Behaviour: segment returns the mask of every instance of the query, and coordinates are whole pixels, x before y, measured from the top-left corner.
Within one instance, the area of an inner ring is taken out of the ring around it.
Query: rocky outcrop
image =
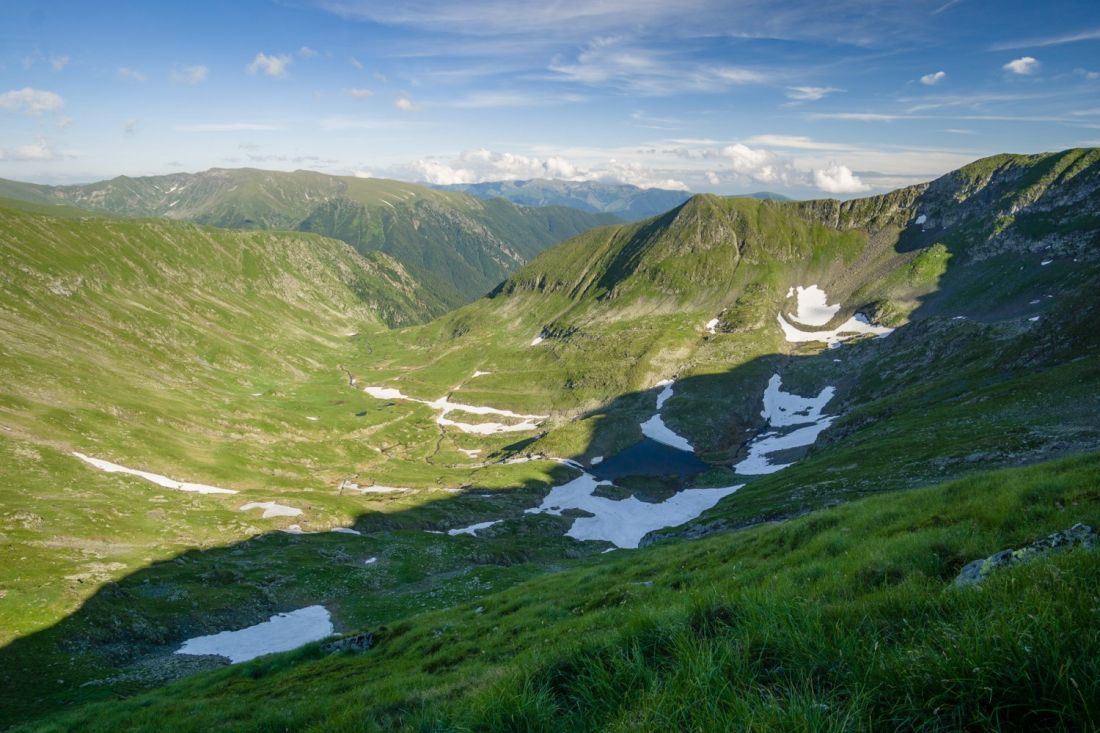
[[[1057,532],[1017,549],[1006,549],[986,558],[976,560],[964,566],[954,582],[956,587],[977,586],[996,570],[1047,556],[1054,552],[1067,550],[1078,546],[1090,550],[1096,546],[1098,538],[1094,529],[1086,525],[1079,523],[1066,530]]]

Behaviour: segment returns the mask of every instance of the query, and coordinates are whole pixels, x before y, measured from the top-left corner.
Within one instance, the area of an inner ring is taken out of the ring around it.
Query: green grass
[[[126,701],[95,706],[33,726],[32,730],[305,730],[711,730],[752,729],[851,730],[913,729],[1088,730],[1100,721],[1100,636],[1096,632],[1100,562],[1095,554],[1078,550],[1000,572],[978,589],[954,589],[951,581],[965,562],[1081,522],[1100,523],[1100,456],[1095,454],[1024,469],[988,473],[935,487],[856,502],[779,525],[604,558],[451,608],[376,627],[378,647],[359,657],[324,657],[317,646],[199,676]]]

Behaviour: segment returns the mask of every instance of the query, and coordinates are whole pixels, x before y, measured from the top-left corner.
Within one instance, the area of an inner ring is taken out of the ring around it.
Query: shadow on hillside
[[[192,551],[150,565],[100,588],[72,614],[41,631],[0,648],[1,725],[23,721],[76,704],[131,694],[156,683],[173,650],[186,638],[261,623],[274,613],[320,603],[331,609],[341,630],[383,625],[407,613],[466,602],[484,593],[560,567],[565,560],[597,555],[607,544],[575,541],[564,536],[573,518],[525,514],[549,489],[576,474],[565,465],[547,466],[547,482],[529,481],[487,494],[472,490],[392,513],[363,511],[354,523],[361,536],[329,533],[298,535],[273,532],[222,547]],[[960,236],[947,244],[953,254],[939,290],[920,301],[912,322],[886,339],[862,341],[831,350],[759,357],[726,372],[680,379],[662,414],[669,428],[705,449],[698,456],[721,467],[743,458],[747,442],[762,431],[761,398],[771,376],[781,374],[783,390],[808,397],[831,385],[837,389],[826,410],[839,418],[814,446],[781,454],[784,464],[811,455],[812,468],[800,466],[756,480],[748,490],[723,500],[723,508],[745,501],[774,509],[781,499],[791,514],[864,493],[926,483],[990,466],[987,461],[907,474],[897,486],[874,480],[904,466],[922,466],[926,455],[961,455],[973,449],[964,439],[936,444],[933,424],[920,422],[933,406],[965,399],[967,391],[983,388],[981,371],[970,383],[957,376],[975,368],[976,343],[985,363],[996,364],[1002,349],[1016,347],[1026,336],[1005,347],[973,324],[950,322],[942,302],[990,275],[987,267],[964,273],[966,243]],[[640,423],[653,416],[657,389],[622,394],[576,420],[592,428],[583,448],[570,457],[586,465],[598,455],[608,461],[641,438]],[[617,474],[627,493],[652,502],[683,488],[686,482],[631,482],[628,472]],[[847,450],[842,440],[877,429],[876,445],[899,451],[895,456]],[[1086,338],[1083,328],[1097,308],[1061,304],[1073,338]],[[476,537],[428,534],[491,519],[512,520]],[[155,673],[88,687],[82,684],[146,662]],[[900,252],[937,241],[935,232],[904,231],[895,248]],[[507,448],[512,455],[552,448],[551,436],[518,440]],[[915,425],[926,430],[924,437],[894,443],[886,428],[896,422],[908,431]],[[700,473],[711,487],[745,480],[722,468]],[[1049,364],[1065,359],[1073,343],[1044,356]],[[660,459],[645,471],[651,479],[662,467]],[[813,488],[806,479],[806,470],[817,471]],[[974,444],[1002,436],[977,435]]]

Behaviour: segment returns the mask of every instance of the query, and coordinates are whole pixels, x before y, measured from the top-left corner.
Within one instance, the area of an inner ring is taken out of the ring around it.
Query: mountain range
[[[10,562],[0,569],[0,725],[21,731],[90,730],[1067,730],[1091,728],[1100,715],[1100,643],[1093,632],[1100,571],[1093,528],[1100,522],[1100,148],[985,158],[930,182],[848,202],[688,195],[540,181],[486,185],[468,194],[387,181],[253,171],[215,171],[66,187],[0,182],[0,337],[0,541]],[[263,629],[292,629],[300,643],[265,648]],[[681,198],[653,215],[629,222],[666,195]]]

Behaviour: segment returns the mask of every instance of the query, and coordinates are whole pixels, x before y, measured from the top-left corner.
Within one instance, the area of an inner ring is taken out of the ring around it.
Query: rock
[[[1003,550],[987,558],[976,560],[964,566],[954,581],[956,587],[976,586],[997,569],[1047,556],[1052,552],[1065,550],[1077,546],[1090,550],[1097,546],[1098,536],[1094,529],[1079,522],[1066,530],[1060,531],[1033,542],[1020,549],[1009,549]]]
[[[374,642],[374,637],[372,632],[364,632],[356,635],[341,638],[323,645],[322,649],[326,654],[331,655],[341,653],[347,653],[356,654],[364,652],[371,648]]]

